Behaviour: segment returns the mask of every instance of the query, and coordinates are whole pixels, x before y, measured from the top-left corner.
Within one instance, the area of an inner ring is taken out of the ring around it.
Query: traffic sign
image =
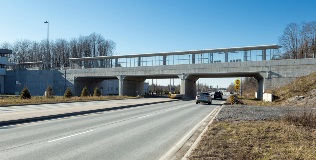
[[[238,79],[236,79],[235,82],[236,85],[239,85],[240,84],[240,80]]]

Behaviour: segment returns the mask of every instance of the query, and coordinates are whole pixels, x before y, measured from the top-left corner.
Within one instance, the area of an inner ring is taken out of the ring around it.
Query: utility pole
[[[46,64],[46,69],[48,69],[48,63],[50,55],[49,57],[50,53],[49,44],[49,23],[50,22],[46,21],[43,23],[47,23],[48,28],[47,29],[47,54],[45,58]]]

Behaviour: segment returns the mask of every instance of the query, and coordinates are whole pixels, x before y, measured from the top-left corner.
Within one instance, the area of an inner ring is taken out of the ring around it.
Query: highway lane
[[[178,101],[159,104],[155,104],[126,109],[110,111],[93,114],[39,122],[4,128],[0,128],[0,155],[1,159],[99,159],[109,159],[113,160],[118,159],[158,159],[162,156],[196,125],[216,108],[222,102],[214,100],[213,105],[195,104],[194,101]]]

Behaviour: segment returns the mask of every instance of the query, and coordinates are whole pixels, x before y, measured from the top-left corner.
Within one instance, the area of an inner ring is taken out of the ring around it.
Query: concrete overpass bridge
[[[257,79],[258,83],[258,98],[261,99],[265,90],[281,86],[294,80],[298,77],[306,75],[313,72],[316,65],[316,59],[301,59],[273,60],[273,54],[280,47],[277,45],[266,45],[262,46],[240,47],[205,50],[158,53],[131,55],[76,58],[71,58],[71,67],[73,68],[66,71],[67,79],[74,87],[74,91],[76,95],[80,95],[83,87],[86,86],[92,90],[95,86],[99,86],[103,80],[112,79],[119,79],[119,95],[127,95],[134,96],[138,93],[143,90],[144,82],[147,79],[160,79],[179,78],[181,81],[181,87],[180,92],[186,98],[194,98],[196,91],[196,81],[200,78],[215,78],[238,77],[253,77]],[[241,54],[242,60],[237,58],[233,59],[236,54]],[[223,63],[215,58],[222,55]],[[259,55],[253,56],[251,52],[255,52],[260,51]],[[256,57],[260,56],[260,59],[255,61],[251,56]],[[181,60],[186,63],[174,63]],[[174,58],[178,55],[178,59]]]

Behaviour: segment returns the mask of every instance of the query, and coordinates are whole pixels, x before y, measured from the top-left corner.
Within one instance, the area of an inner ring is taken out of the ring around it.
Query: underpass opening
[[[74,90],[74,95],[79,96],[80,96],[84,87],[87,87],[89,96],[90,95],[93,95],[94,91],[94,90],[96,87],[100,89],[101,93],[101,95],[112,95],[107,92],[110,91],[110,87],[112,91],[114,86],[115,87],[116,86],[117,78],[115,77],[75,77],[74,80],[74,87],[73,92]],[[113,96],[114,95],[119,95],[114,92]],[[118,91],[118,88],[117,89]]]
[[[216,91],[225,91],[232,82],[233,84],[235,79],[241,79],[247,77],[252,77],[256,79],[257,83],[257,98],[261,100],[263,96],[264,90],[264,77],[263,75],[267,73],[253,72],[235,72],[233,73],[201,73],[191,74],[185,75],[185,80],[182,80],[183,84],[181,84],[181,89],[182,87],[185,92],[185,94],[184,98],[189,99],[194,99],[196,95],[197,92],[209,92],[213,93]],[[211,84],[211,81],[215,79],[219,79],[224,81],[225,79],[226,83],[227,84],[222,85],[222,82],[217,80],[217,84]],[[242,92],[238,92],[238,94],[242,94]],[[195,82],[195,84],[193,83],[191,82]],[[231,81],[231,83],[228,82]]]

